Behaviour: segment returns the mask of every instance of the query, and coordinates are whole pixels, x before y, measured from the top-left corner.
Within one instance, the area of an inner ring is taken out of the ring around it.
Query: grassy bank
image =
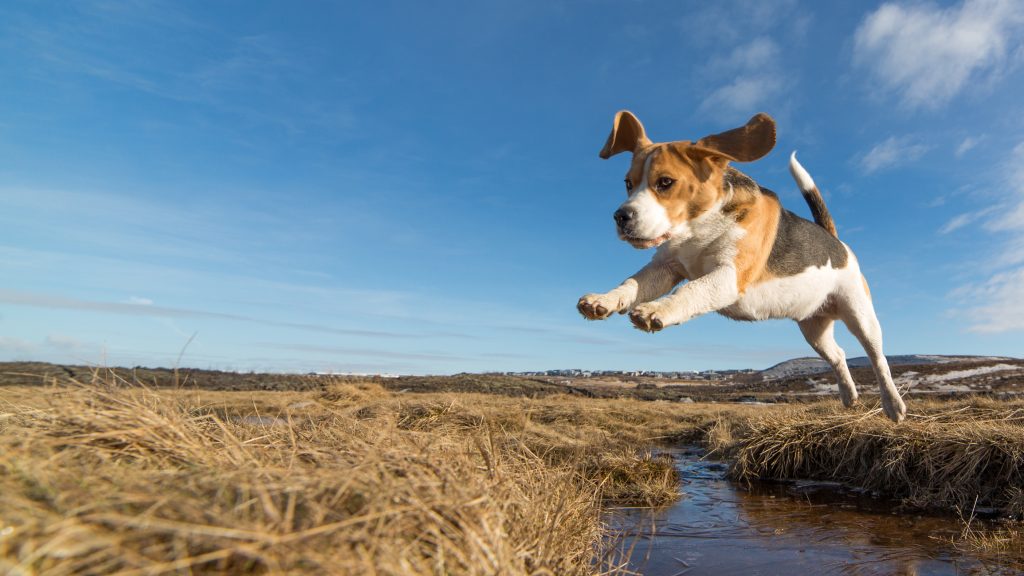
[[[839,481],[900,499],[904,505],[915,510],[960,511],[984,510],[989,514],[1019,518],[1024,516],[1024,404],[977,399],[953,402],[916,402],[906,422],[897,425],[869,413],[844,411],[829,403],[793,412],[773,412],[747,422],[738,439],[728,450],[735,461],[732,474],[740,480],[802,478]]]

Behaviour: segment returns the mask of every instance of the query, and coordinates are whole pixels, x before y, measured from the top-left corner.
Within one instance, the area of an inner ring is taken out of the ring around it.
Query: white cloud
[[[940,234],[948,234],[969,224],[978,217],[978,213],[964,213],[966,214],[961,214],[955,217],[945,224],[940,230]]]
[[[40,346],[36,343],[30,342],[20,338],[5,336],[0,336],[0,357],[4,357],[8,359],[15,359],[13,358],[23,359],[29,355],[35,354]]]
[[[705,98],[700,107],[701,111],[717,111],[727,117],[735,114],[750,115],[764,108],[769,101],[779,94],[782,85],[779,80],[771,76],[741,77],[726,85],[720,87],[712,92]]]
[[[135,305],[148,306],[152,306],[155,302],[152,300],[144,297],[130,296],[124,303]]]
[[[980,142],[982,138],[980,137],[966,137],[957,148],[954,155],[958,158],[962,157],[963,155],[977,146]]]
[[[319,333],[363,337],[414,339],[437,335],[355,328],[337,327],[324,324],[279,321],[256,318],[242,315],[201,310],[150,305],[141,305],[134,303],[95,301],[41,293],[0,289],[0,303],[55,310],[72,310],[96,313],[158,318],[205,319],[247,323]]]
[[[886,3],[865,18],[855,33],[854,63],[872,73],[882,87],[898,94],[906,106],[914,108],[938,108],[975,83],[990,81],[1004,71],[1012,53],[1018,48],[1024,35],[1020,25],[1024,20],[1024,4],[1017,0],[966,0],[957,6],[943,8],[930,3]]]
[[[727,2],[702,2],[689,7],[679,22],[682,37],[683,59],[699,54],[702,62],[693,79],[693,85],[700,87],[695,95],[699,103],[697,109],[701,115],[724,121],[734,121],[747,118],[759,111],[769,112],[778,118],[799,102],[799,97],[794,94],[794,86],[798,85],[799,76],[795,69],[783,67],[785,53],[804,49],[812,16],[794,0],[738,0]]]
[[[998,189],[1006,191],[1007,196],[997,201],[992,208],[976,213],[978,217],[992,215],[981,223],[986,231],[1007,235],[1002,241],[993,243],[994,249],[987,262],[982,263],[980,273],[988,278],[962,286],[952,292],[951,297],[959,302],[954,313],[967,318],[970,332],[995,333],[1014,331],[1024,331],[1024,142],[1014,148],[1006,164],[1004,181],[996,184]]]
[[[762,36],[737,46],[727,54],[711,58],[704,72],[712,85],[718,84],[703,100],[699,109],[705,113],[714,113],[723,117],[747,116],[767,108],[785,89],[780,72],[780,48],[772,39]]]
[[[47,335],[43,340],[26,340],[21,338],[0,336],[0,360],[42,360],[62,362],[76,362],[97,360],[102,354],[102,345],[83,341],[74,337],[56,333]]]
[[[728,46],[737,44],[755,34],[762,34],[775,27],[785,26],[790,36],[794,35],[803,36],[809,24],[809,18],[805,10],[801,11],[797,0],[776,0],[768,2],[761,0],[740,0],[729,2],[713,2],[699,3],[689,7],[680,23],[684,36],[703,46],[716,45]]]
[[[999,206],[988,206],[988,207],[978,210],[961,214],[954,217],[947,222],[939,231],[940,234],[948,234],[991,215],[999,210]]]
[[[1005,210],[1000,210],[1001,215],[990,223],[989,228],[998,231],[1014,231],[1024,234],[1024,141],[1013,148],[1007,167],[1007,175],[1006,189],[1010,192],[1011,196]]]
[[[920,143],[910,136],[896,137],[892,136],[875,146],[861,158],[860,163],[865,172],[869,174],[879,171],[915,161],[929,150],[929,146]]]
[[[780,51],[778,45],[768,37],[759,37],[747,44],[739,45],[726,57],[713,59],[711,65],[717,68],[724,68],[732,70],[755,71],[775,66]]]
[[[995,333],[1024,330],[1024,268],[1017,269],[995,274],[983,282],[962,287],[953,293],[968,303],[963,312],[970,322],[969,331],[983,333]]]
[[[998,210],[999,215],[986,223],[986,228],[992,231],[1001,232],[1009,232],[1019,236],[1020,243],[1024,245],[1024,141],[1013,149],[1010,159],[1006,168],[1007,178],[1005,189],[1010,195],[1009,199]]]

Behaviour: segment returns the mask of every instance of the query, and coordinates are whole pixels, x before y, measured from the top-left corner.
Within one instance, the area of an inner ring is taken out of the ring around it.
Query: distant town
[[[602,371],[575,369],[558,369],[556,370],[516,372],[500,372],[500,374],[511,376],[536,377],[541,376],[571,378],[609,378],[638,377],[660,379],[683,380],[698,380],[709,381],[726,380],[738,375],[754,374],[760,371],[754,369],[689,371],[649,371],[645,370],[629,371],[616,371],[612,370]]]

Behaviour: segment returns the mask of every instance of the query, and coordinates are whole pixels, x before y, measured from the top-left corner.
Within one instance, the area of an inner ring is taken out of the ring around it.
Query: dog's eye
[[[656,189],[658,192],[662,192],[666,191],[675,183],[674,179],[667,177],[660,177],[656,183]]]
[[[633,188],[633,183],[631,179],[627,178],[624,180],[627,192],[631,192]]]

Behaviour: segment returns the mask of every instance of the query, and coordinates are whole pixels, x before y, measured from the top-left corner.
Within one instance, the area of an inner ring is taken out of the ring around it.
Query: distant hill
[[[831,367],[822,359],[815,357],[802,357],[781,362],[759,373],[763,381],[768,381],[803,376],[807,376],[831,371]],[[1015,359],[1007,357],[987,356],[912,355],[895,355],[886,357],[890,366],[930,365],[969,362],[998,361],[1009,361]],[[870,362],[867,357],[862,356],[847,359],[847,364],[852,368],[870,367]]]

